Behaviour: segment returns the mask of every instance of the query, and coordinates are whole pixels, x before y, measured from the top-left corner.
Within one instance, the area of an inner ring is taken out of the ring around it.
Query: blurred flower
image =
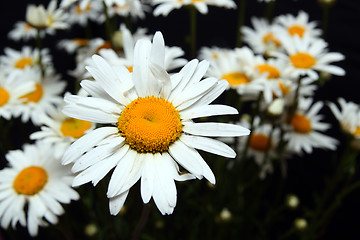
[[[79,3],[70,7],[69,12],[68,18],[65,20],[70,24],[78,24],[81,26],[85,27],[88,23],[89,20],[99,23],[103,23],[105,19],[102,13],[103,9],[102,2],[100,1],[83,1]],[[88,3],[84,6],[83,7],[84,4],[82,3]]]
[[[287,62],[287,66],[284,72],[288,73],[293,77],[291,78],[296,78],[305,75],[313,79],[318,79],[319,75],[317,71],[321,71],[331,73],[331,74],[341,76],[345,74],[345,71],[341,68],[337,66],[331,65],[332,62],[340,61],[344,59],[344,55],[340,53],[332,52],[328,52],[327,47],[328,44],[322,39],[312,39],[309,35],[305,34],[302,38],[295,36],[291,38],[283,36],[281,37],[281,41],[286,52],[286,54],[277,51],[270,53],[275,57],[277,57]]]
[[[148,12],[152,9],[150,7],[139,0],[121,0],[117,1],[114,1],[114,5],[108,4],[108,12],[110,17],[115,16],[121,16],[125,17],[130,16],[134,18],[139,18],[144,19],[145,17],[145,12]]]
[[[234,1],[232,0],[152,0],[152,5],[157,5],[153,12],[154,16],[164,15],[162,16],[167,16],[172,10],[191,5],[195,7],[201,14],[207,14],[208,12],[208,5],[219,7],[231,8],[234,9],[237,7]]]
[[[335,150],[338,143],[336,139],[319,132],[320,131],[324,131],[330,128],[330,124],[321,122],[320,121],[324,116],[317,114],[323,106],[323,102],[317,102],[313,104],[311,98],[307,99],[301,98],[299,100],[299,105],[297,110],[290,120],[290,124],[288,126],[289,130],[286,133],[284,137],[288,141],[287,148],[290,152],[294,152],[300,155],[304,151],[307,153],[311,153],[313,148],[319,148]]]
[[[294,209],[298,207],[299,206],[299,202],[300,202],[298,197],[297,196],[293,194],[290,194],[286,196],[286,206],[287,206],[292,209]]]
[[[300,230],[304,230],[306,229],[308,224],[306,220],[307,219],[301,218],[297,218],[294,220],[294,224],[296,228],[296,229]]]
[[[60,159],[54,158],[52,149],[49,145],[39,144],[30,145],[25,143],[23,150],[14,150],[10,151],[6,154],[6,158],[9,162],[9,167],[0,170],[0,212],[1,226],[6,229],[10,224],[14,229],[18,223],[23,226],[27,226],[28,231],[32,237],[38,235],[38,227],[48,226],[48,223],[55,224],[58,222],[58,217],[65,212],[61,204],[68,204],[72,200],[76,200],[80,197],[77,192],[71,188],[72,176],[69,167],[61,166]]]
[[[224,143],[207,137],[216,136],[240,136],[249,134],[249,130],[240,126],[222,123],[194,123],[192,119],[206,116],[228,114],[236,114],[237,110],[231,107],[223,105],[208,105],[214,100],[226,89],[227,85],[226,81],[209,78],[200,81],[208,67],[208,63],[204,61],[193,60],[184,66],[180,72],[170,77],[165,69],[165,44],[161,33],[157,32],[154,36],[152,44],[148,39],[140,39],[135,46],[133,72],[131,73],[124,67],[113,68],[100,56],[94,55],[92,64],[86,67],[95,80],[83,80],[80,85],[93,97],[66,96],[65,100],[68,104],[64,107],[63,112],[70,117],[105,124],[111,124],[116,126],[101,127],[85,135],[76,141],[67,149],[62,160],[63,164],[74,163],[72,170],[78,173],[73,182],[73,186],[81,185],[90,181],[95,185],[113,168],[115,167],[109,183],[107,195],[110,200],[110,213],[116,215],[122,207],[131,187],[141,178],[141,195],[144,203],[148,203],[153,196],[155,203],[162,214],[172,214],[177,200],[174,180],[181,181],[204,177],[215,184],[215,177],[209,166],[195,149],[199,149],[226,157],[235,157],[236,153]],[[191,173],[180,174],[178,163]]]
[[[37,34],[37,33],[36,29],[27,23],[23,21],[19,21],[15,23],[14,27],[8,34],[9,39],[16,41],[22,40],[27,41],[31,39],[35,39]],[[41,35],[43,36],[43,32]]]

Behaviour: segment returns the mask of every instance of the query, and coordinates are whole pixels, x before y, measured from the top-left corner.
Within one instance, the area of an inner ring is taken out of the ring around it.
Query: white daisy
[[[74,163],[72,170],[78,173],[73,182],[73,186],[81,185],[91,181],[95,186],[111,169],[115,168],[110,179],[107,195],[110,200],[110,213],[116,215],[122,207],[131,187],[141,178],[141,195],[144,203],[148,203],[152,197],[155,203],[162,214],[171,214],[176,204],[176,188],[174,180],[183,181],[196,177],[200,179],[204,177],[215,184],[215,176],[201,156],[195,149],[199,149],[227,157],[235,157],[235,153],[230,147],[219,141],[206,137],[219,136],[226,137],[248,135],[250,130],[236,125],[221,123],[194,123],[191,119],[207,116],[225,114],[236,114],[237,110],[231,107],[223,105],[208,105],[214,100],[225,90],[228,84],[225,80],[219,80],[212,78],[201,80],[208,67],[208,63],[204,61],[193,60],[184,66],[180,72],[170,77],[164,68],[164,61],[165,44],[161,32],[156,32],[152,43],[146,39],[139,40],[135,46],[133,72],[130,73],[125,66],[113,68],[100,56],[94,55],[92,64],[86,68],[96,80],[83,80],[80,85],[93,97],[66,96],[65,101],[69,104],[64,107],[63,112],[70,117],[110,125],[96,129],[77,140],[66,151],[63,158],[63,164]],[[190,174],[180,174],[179,163]]]
[[[262,18],[252,17],[251,21],[253,28],[247,26],[243,26],[240,30],[243,36],[243,41],[250,46],[253,51],[258,54],[268,55],[272,51],[281,49],[281,42],[279,38],[278,39],[278,34],[274,32],[274,24],[270,24],[266,19]]]
[[[33,48],[29,46],[23,46],[21,50],[19,51],[8,47],[4,49],[4,55],[0,56],[0,67],[4,69],[6,72],[17,71],[22,71],[27,68],[38,68],[40,59],[39,56],[39,52],[37,48]],[[42,64],[48,68],[53,68],[51,55],[49,53],[49,49],[46,48],[41,50],[41,58]]]
[[[37,6],[33,4],[28,5],[26,12],[26,22],[32,26],[39,29],[46,29],[46,33],[53,34],[55,29],[66,29],[70,26],[66,22],[67,17],[67,13],[63,11],[63,9],[57,7],[57,0],[51,0],[46,10],[43,5]]]
[[[61,106],[53,109],[49,109],[47,115],[43,115],[40,119],[41,130],[33,133],[29,136],[31,140],[37,140],[42,142],[49,143],[53,148],[54,153],[56,158],[61,158],[67,147],[77,139],[81,137],[86,133],[94,129],[95,125],[94,123],[82,120],[71,118],[68,117],[61,112]]]
[[[78,24],[83,27],[87,25],[89,20],[99,23],[101,23],[104,21],[103,10],[102,2],[100,1],[83,1],[79,3],[70,7],[69,11],[68,9],[69,14],[67,20],[68,23],[73,24]],[[88,3],[85,6],[84,5],[83,7],[84,3]]]
[[[336,118],[338,120],[343,131],[347,133],[356,138],[360,138],[360,109],[359,105],[353,102],[348,102],[343,98],[339,98],[338,101],[340,109],[333,103],[328,103],[328,105]]]
[[[256,75],[254,70],[247,67],[248,58],[253,58],[253,53],[248,47],[244,47],[233,50],[230,50],[222,52],[218,52],[217,58],[212,60],[209,68],[206,74],[208,76],[217,78],[224,79],[229,83],[229,88],[235,89],[238,93],[244,97],[244,100],[250,100],[256,98],[263,89],[263,85],[262,81],[265,81],[265,77],[263,76]]]
[[[330,124],[322,122],[321,121],[323,117],[322,115],[318,114],[323,106],[323,102],[317,102],[312,105],[312,98],[305,99],[300,97],[298,108],[294,115],[291,118],[288,126],[288,130],[283,137],[288,141],[287,146],[288,151],[300,154],[303,152],[310,153],[312,152],[313,148],[319,148],[335,150],[338,142],[337,140],[333,138],[322,133],[321,132],[325,131],[330,128]]]
[[[9,120],[13,114],[15,109],[23,102],[19,98],[24,95],[27,94],[35,89],[34,82],[25,80],[19,72],[14,72],[9,74],[5,74],[4,72],[0,70],[0,117],[2,117]]]
[[[58,42],[57,46],[59,49],[63,49],[67,52],[71,54],[75,53],[79,48],[87,46],[89,44],[89,40],[84,38],[76,38],[72,39],[63,39]]]
[[[108,12],[110,17],[115,16],[121,16],[125,17],[130,16],[134,18],[139,18],[144,19],[145,17],[145,12],[150,10],[149,6],[146,5],[139,0],[120,0],[111,5],[112,4],[108,5]]]
[[[274,23],[278,24],[275,31],[279,31],[282,32],[278,34],[280,34],[284,33],[291,37],[295,36],[296,35],[301,38],[305,35],[305,34],[310,36],[312,38],[319,38],[322,33],[321,29],[317,29],[317,23],[313,21],[311,23],[309,20],[309,16],[306,12],[302,11],[299,11],[298,15],[294,16],[291,14],[280,15],[274,19]]]
[[[35,69],[29,69],[27,73],[22,76],[25,77],[31,81],[35,82],[35,90],[27,94],[20,97],[23,102],[20,106],[18,106],[14,115],[18,118],[21,114],[21,119],[24,123],[30,120],[36,125],[39,125],[40,118],[43,114],[47,113],[49,110],[62,103],[63,101],[62,97],[60,96],[63,92],[66,86],[66,82],[61,80],[60,81],[60,76],[50,72],[45,74],[44,78],[41,77],[41,72]]]
[[[311,39],[309,35],[305,34],[302,38],[295,36],[291,38],[282,36],[281,40],[286,53],[280,52],[272,52],[272,55],[281,59],[287,62],[287,66],[284,72],[289,73],[293,78],[297,78],[301,76],[306,75],[313,79],[319,79],[318,71],[332,74],[341,76],[345,74],[345,72],[342,68],[330,64],[334,62],[344,60],[344,56],[340,53],[332,52],[328,52],[327,45],[328,45],[324,40],[320,39]]]
[[[48,223],[55,224],[58,222],[58,217],[65,212],[61,204],[69,204],[72,200],[76,200],[80,197],[77,192],[71,188],[71,183],[73,179],[69,167],[61,166],[60,159],[54,158],[52,149],[49,145],[37,144],[31,145],[26,143],[22,150],[14,150],[10,151],[5,155],[10,165],[0,171],[0,213],[1,227],[8,228],[11,222],[12,228],[16,228],[18,223],[22,226],[27,226],[28,231],[31,236],[37,236],[39,227],[47,226]]]
[[[177,9],[190,5],[194,6],[201,14],[207,14],[208,12],[208,5],[227,8],[234,9],[237,7],[234,1],[232,0],[152,0],[151,4],[153,5],[157,5],[153,13],[155,16],[164,15],[162,16],[167,16],[172,10]]]
[[[31,39],[35,39],[37,34],[37,30],[31,26],[27,23],[23,21],[19,21],[15,23],[14,27],[8,34],[9,39],[16,41],[22,40],[27,41]],[[41,37],[43,37],[43,32]]]

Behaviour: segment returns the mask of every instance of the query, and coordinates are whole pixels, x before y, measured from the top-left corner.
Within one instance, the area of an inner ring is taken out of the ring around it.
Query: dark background
[[[358,0],[339,0],[330,10],[330,19],[327,34],[325,39],[329,44],[330,51],[344,53],[346,60],[335,64],[344,68],[347,76],[341,77],[333,77],[317,92],[316,99],[335,102],[339,96],[349,101],[360,103],[359,85],[360,67],[360,41],[358,36],[360,28],[360,4]],[[218,46],[231,48],[235,46],[235,34],[238,20],[237,11],[211,7],[207,15],[198,14],[198,42],[198,46]],[[306,156],[301,162],[293,164],[289,171],[293,178],[292,187],[299,196],[306,201],[308,188],[316,189],[322,186],[318,181],[319,175],[331,173],[332,169],[327,164],[330,159],[326,158],[331,155],[316,152],[311,156]],[[327,229],[323,239],[359,239],[360,193],[356,191],[345,199],[341,207],[335,214],[333,220]],[[167,45],[172,46],[182,46],[186,51],[187,47],[183,40],[188,33],[188,15],[185,9],[171,11],[168,17],[154,17],[148,14],[145,20],[140,20],[135,23],[136,26],[147,27],[151,33],[157,30],[162,31]],[[2,3],[0,18],[0,55],[5,47],[10,47],[20,50],[22,45],[30,45],[35,46],[35,42],[14,42],[7,39],[7,34],[12,28],[16,21],[25,19],[26,3],[43,4],[47,5],[48,1],[6,1],[6,5]],[[311,21],[317,21],[320,28],[323,23],[323,11],[316,1],[306,1],[276,0],[273,16],[289,13],[296,15],[300,9],[308,13]],[[54,36],[47,36],[44,43],[45,47],[51,48],[56,68],[63,74],[64,79],[71,79],[65,72],[75,67],[74,62],[68,60],[68,55],[54,48],[58,39],[70,37],[75,33],[82,33],[76,29],[68,31],[60,31]],[[265,11],[265,4],[252,0],[248,0],[246,8],[245,25],[250,26],[250,16],[263,16]],[[336,127],[336,123],[329,110],[324,109],[324,113],[328,116],[327,121],[333,121]],[[96,28],[100,35],[105,33],[104,29]],[[339,134],[336,129],[333,134]]]

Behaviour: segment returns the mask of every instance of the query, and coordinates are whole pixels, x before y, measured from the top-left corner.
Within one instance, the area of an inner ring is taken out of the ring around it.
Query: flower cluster
[[[282,178],[286,182],[288,160],[311,155],[315,149],[336,151],[342,143],[328,132],[333,126],[322,112],[326,107],[331,111],[349,140],[350,151],[345,154],[342,166],[353,165],[360,146],[360,106],[339,97],[338,105],[317,98],[317,91],[333,76],[342,77],[346,72],[336,63],[345,60],[344,54],[330,51],[322,30],[302,9],[295,15],[285,13],[270,19],[251,16],[251,26],[238,26],[239,39],[237,46],[196,46],[196,29],[192,28],[189,35],[190,51],[174,46],[166,45],[167,36],[160,31],[151,32],[141,23],[149,17],[168,16],[174,10],[189,8],[191,20],[195,20],[197,10],[201,15],[210,14],[213,9],[220,8],[233,11],[245,6],[230,0],[149,0],[145,2],[138,0],[51,0],[47,6],[29,4],[23,21],[17,21],[8,36],[11,40],[26,44],[20,49],[6,47],[0,58],[0,85],[1,149],[5,151],[0,172],[0,222],[2,228],[25,226],[31,236],[38,236],[38,228],[58,223],[60,215],[66,214],[63,205],[79,199],[86,212],[95,211],[98,195],[83,191],[90,182],[95,187],[91,189],[108,198],[110,214],[118,217],[137,199],[129,193],[138,183],[144,210],[140,223],[146,220],[146,209],[153,202],[162,215],[174,213],[178,198],[176,182],[204,178],[213,186],[219,173],[220,178],[218,194],[209,195],[214,201],[205,204],[214,205],[221,201],[215,222],[232,222],[239,218],[228,209],[239,209],[238,205],[226,205],[223,201],[234,202],[242,198],[244,188],[255,181],[262,183],[280,170]],[[56,69],[56,57],[50,48],[44,46],[44,38],[61,36],[63,30],[68,30],[74,38],[59,38],[53,46],[72,60],[75,66],[63,73]],[[12,126],[12,122],[25,124],[31,128],[25,131],[26,141],[20,143],[21,149],[14,149],[8,133]],[[303,236],[314,236],[319,228],[317,221],[321,222],[322,205],[311,215],[315,225]],[[247,182],[240,177],[255,162],[250,175],[256,180]],[[196,186],[185,192],[183,183],[178,184],[185,196],[193,198]],[[138,240],[141,229],[135,228],[133,237]],[[90,32],[93,26],[104,31]],[[296,201],[296,209],[299,204],[296,195],[291,195]],[[223,157],[233,159],[224,164]],[[79,34],[77,28],[84,29],[84,34]],[[274,0],[258,4],[274,4]],[[228,188],[233,183],[234,192]]]

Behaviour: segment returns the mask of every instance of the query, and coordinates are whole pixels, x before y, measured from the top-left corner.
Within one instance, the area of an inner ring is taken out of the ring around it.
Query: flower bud
[[[298,207],[299,203],[299,199],[296,195],[292,194],[289,194],[286,198],[286,206],[287,206],[292,209],[296,209]]]
[[[26,12],[26,22],[33,27],[38,29],[42,29],[46,28],[49,24],[49,19],[48,19],[46,11],[43,5],[37,6],[36,6],[32,4],[28,6]]]
[[[306,219],[302,218],[296,218],[294,222],[295,228],[302,231],[303,229],[304,231],[307,227],[307,223]]]

